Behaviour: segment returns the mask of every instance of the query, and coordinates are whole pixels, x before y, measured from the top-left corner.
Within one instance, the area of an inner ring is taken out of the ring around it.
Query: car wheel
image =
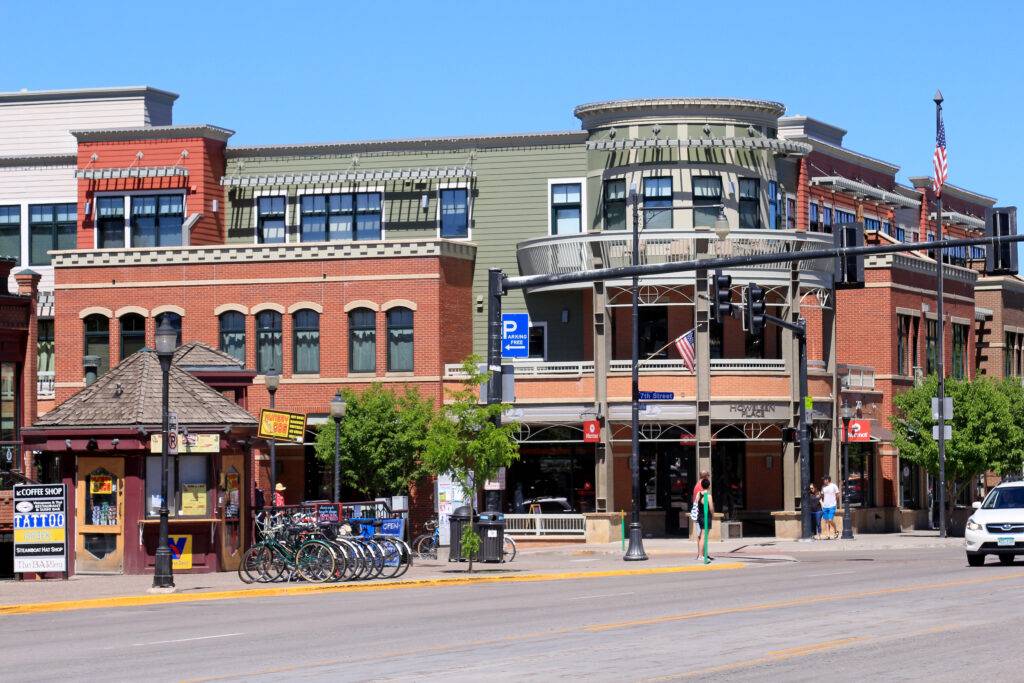
[[[985,555],[981,554],[968,554],[967,559],[969,566],[974,567],[978,567],[983,565],[985,560]]]
[[[1001,564],[1006,565],[1012,565],[1015,559],[1013,555],[1000,555],[999,558]]]

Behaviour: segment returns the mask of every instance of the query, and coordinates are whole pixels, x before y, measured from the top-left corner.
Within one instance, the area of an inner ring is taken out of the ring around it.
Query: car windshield
[[[1008,487],[1006,488],[997,488],[992,491],[985,500],[981,509],[1001,509],[1024,508],[1024,487]]]

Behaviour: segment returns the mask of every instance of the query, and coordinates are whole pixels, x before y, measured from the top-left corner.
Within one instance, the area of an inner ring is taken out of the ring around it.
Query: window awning
[[[837,191],[858,195],[873,199],[880,203],[907,208],[916,208],[920,207],[920,202],[909,197],[840,176],[823,176],[810,179],[811,186],[830,187]]]
[[[728,148],[735,149],[768,150],[777,154],[799,156],[807,155],[813,150],[810,144],[796,141],[757,137],[757,138],[642,139],[606,140],[592,140],[587,142],[587,150],[606,151],[651,148]]]
[[[133,167],[80,169],[76,171],[75,177],[79,179],[99,180],[104,179],[144,178],[163,177],[188,177],[189,173],[188,169],[178,166],[169,167]]]
[[[983,230],[985,227],[985,221],[979,218],[954,211],[944,211],[942,213],[943,220],[949,223],[962,225],[968,227]],[[937,218],[936,212],[932,212],[929,216],[930,220],[935,221]]]
[[[422,168],[328,171],[271,175],[235,175],[221,177],[221,185],[236,187],[255,187],[333,184],[343,182],[364,182],[398,180],[413,180],[451,178],[470,178],[476,175],[471,167],[444,167],[440,168]]]

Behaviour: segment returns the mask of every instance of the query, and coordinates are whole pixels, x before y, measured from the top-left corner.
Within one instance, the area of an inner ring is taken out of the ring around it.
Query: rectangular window
[[[16,262],[20,262],[21,254],[20,216],[21,207],[17,205],[10,206],[0,206],[0,257],[14,258]]]
[[[29,211],[30,265],[49,265],[51,261],[48,251],[71,249],[76,248],[76,204],[72,203],[31,205]]]
[[[856,217],[855,214],[850,212],[839,209],[835,209],[835,223],[852,223],[856,221]]]
[[[1013,356],[1015,345],[1015,334],[1007,331],[1004,336],[1004,369],[1003,367],[1004,377],[1009,377],[1013,375]]]
[[[184,220],[184,195],[171,194],[167,195],[137,195],[131,197],[131,247],[162,247],[179,246],[183,245],[182,228]]]
[[[904,376],[910,375],[912,371],[908,366],[908,349],[910,341],[910,316],[897,315],[897,361],[896,374]]]
[[[269,196],[257,198],[257,243],[286,243],[286,224],[285,220],[286,208],[286,196]]]
[[[693,222],[695,227],[713,228],[722,206],[722,179],[718,176],[695,176],[693,180]]]
[[[300,200],[300,239],[304,242],[355,240],[376,240],[381,238],[381,193],[351,193],[324,195],[303,195]],[[267,199],[280,200],[281,206],[271,205],[268,210],[268,235],[278,242],[285,241],[283,197]]]
[[[209,463],[207,455],[179,455],[170,457],[168,463],[168,501],[169,517],[210,517],[212,512],[209,502]],[[158,517],[161,503],[161,457],[152,455],[146,457],[145,500],[146,517]]]
[[[469,194],[467,189],[441,189],[440,194],[440,237],[445,238],[467,238],[469,231],[469,207],[468,198]]]
[[[96,199],[96,240],[97,248],[124,248],[125,223],[124,196],[115,196],[113,197],[100,197]]]
[[[740,178],[739,183],[739,228],[751,230],[761,228],[760,219],[759,179]]]
[[[530,358],[546,360],[546,332],[547,328],[546,323],[538,323],[530,326],[529,330],[528,345],[528,353]]]
[[[582,196],[581,183],[563,183],[561,184],[552,184],[550,200],[551,208],[551,229],[553,235],[579,234],[582,230]]]
[[[623,179],[607,180],[604,185],[604,230],[626,230],[626,214],[627,206],[626,183]]]
[[[832,232],[833,218],[833,209],[830,207],[823,207],[821,213],[821,227],[823,232],[830,233]]]
[[[808,219],[809,217],[809,230],[815,232],[820,232],[822,228],[820,220],[820,215],[819,205],[812,202],[809,206]]]
[[[782,218],[781,203],[782,199],[778,189],[778,183],[775,181],[768,181],[768,189],[769,229],[782,229]]]
[[[925,374],[929,375],[937,371],[937,357],[936,353],[937,345],[937,333],[938,329],[936,320],[928,320],[926,324],[926,363]]]
[[[875,231],[877,232],[882,230],[882,222],[878,219],[865,217],[864,220],[865,231]]]
[[[794,230],[796,229],[796,213],[797,215],[796,206],[797,206],[795,198],[787,198],[786,203],[786,225],[787,229]]]
[[[318,242],[327,241],[328,195],[303,195],[300,200],[300,241],[305,242]]]
[[[881,231],[885,234],[892,235],[892,223],[888,221],[883,221],[881,224]]]
[[[50,373],[54,372],[54,321],[51,317],[50,319],[38,319],[37,338],[37,352],[38,372],[45,372]]]
[[[354,240],[380,240],[382,235],[382,194],[378,192],[365,192],[354,194],[355,212],[355,227]]]
[[[672,177],[653,177],[643,179],[643,229],[660,230],[672,229],[673,225],[672,206]]]
[[[954,379],[963,379],[967,377],[967,356],[968,326],[960,324],[952,324],[952,375]]]

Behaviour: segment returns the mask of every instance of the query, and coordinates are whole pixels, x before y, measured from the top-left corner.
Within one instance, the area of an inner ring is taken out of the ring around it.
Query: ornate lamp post
[[[850,477],[849,470],[849,425],[853,415],[853,410],[844,402],[841,408],[841,418],[843,426],[842,438],[843,474],[844,478],[843,485],[844,519],[842,539],[853,540],[851,505],[849,481]]]
[[[158,544],[155,554],[154,588],[174,588],[171,552],[168,543],[169,528],[168,487],[169,412],[169,371],[177,343],[177,332],[165,318],[160,324],[156,332],[155,346],[162,372],[162,441],[161,464],[161,505],[159,511],[159,529]]]
[[[270,506],[272,515],[276,510],[276,442],[270,439],[270,490],[271,502]],[[278,370],[272,368],[265,373],[265,382],[269,395],[269,405],[271,409],[275,409],[275,396],[280,384],[280,375]]]
[[[334,503],[340,503],[340,423],[346,412],[347,405],[339,391],[330,402],[330,415],[334,421],[335,425],[334,473]]]
[[[639,277],[635,274],[632,279],[632,360],[631,364],[632,376],[631,425],[631,456],[630,461],[632,481],[632,500],[631,515],[628,533],[629,542],[626,554],[623,559],[627,561],[640,561],[649,559],[643,547],[639,508],[641,489],[639,474],[639,381],[638,376],[639,354],[639,318],[638,299]],[[632,265],[639,266],[639,196],[635,182],[630,188],[630,199],[632,203],[633,234],[632,239]]]

